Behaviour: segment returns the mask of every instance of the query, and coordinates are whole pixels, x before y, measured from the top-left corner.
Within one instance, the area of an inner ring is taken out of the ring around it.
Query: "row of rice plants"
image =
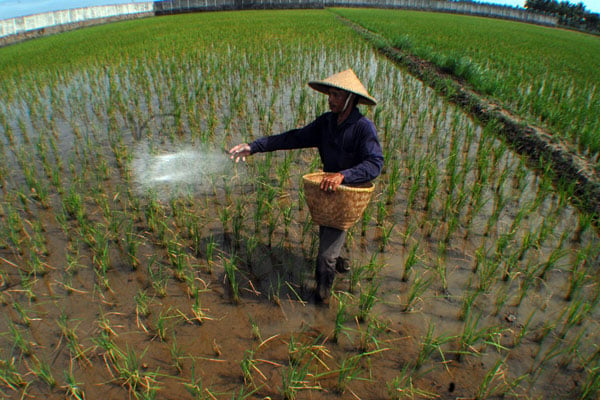
[[[405,118],[395,116],[407,137],[395,137],[396,144],[387,144],[386,149],[395,149],[386,157],[387,165],[403,165],[409,181],[404,184],[388,212],[403,229],[392,236],[391,247],[406,248],[404,271],[398,280],[412,283],[403,302],[407,310],[416,310],[415,298],[421,298],[417,308],[423,312],[437,304],[426,299],[441,296],[449,301],[457,297],[463,299],[463,305],[455,314],[464,324],[458,354],[473,348],[472,338],[483,339],[476,331],[495,336],[506,329],[498,320],[531,308],[520,303],[526,298],[531,298],[535,320],[542,321],[555,320],[551,332],[559,336],[554,346],[564,345],[565,336],[554,327],[563,327],[569,331],[578,324],[571,324],[565,315],[574,314],[579,324],[586,317],[592,318],[590,328],[575,329],[571,334],[578,346],[583,345],[581,339],[592,326],[596,307],[597,281],[585,290],[573,280],[553,279],[564,273],[573,274],[583,259],[592,264],[598,261],[598,251],[595,245],[577,244],[582,239],[576,231],[587,231],[588,237],[596,244],[597,238],[590,225],[589,217],[577,214],[567,205],[571,194],[568,188],[559,193],[552,193],[550,176],[535,176],[500,142],[494,140],[490,133],[478,128],[468,119],[445,104],[436,104],[434,96],[426,103],[421,99],[409,105],[404,98],[397,108],[406,111]],[[551,291],[564,291],[569,282],[576,285],[582,305],[564,304],[571,297],[567,291],[560,295]],[[382,204],[390,202],[384,189],[378,203],[372,205],[380,210]],[[420,108],[425,103],[428,113],[412,116],[410,111]],[[542,311],[535,309],[538,295],[544,297]],[[388,173],[388,190],[396,178],[396,173]],[[481,327],[484,315],[493,316]],[[410,280],[410,273],[415,271],[415,263],[419,272]],[[520,368],[504,360],[505,367]],[[547,367],[548,359],[543,358],[542,369]],[[590,350],[596,347],[593,340],[588,343]],[[569,311],[573,307],[583,312],[585,317],[574,310]],[[408,92],[418,92],[419,88],[409,88]],[[589,269],[588,279],[595,274]]]
[[[33,71],[7,80],[20,86],[2,105],[4,116],[2,147],[2,193],[2,295],[8,318],[0,323],[3,336],[2,390],[8,397],[62,391],[68,394],[93,396],[97,383],[137,398],[152,398],[167,391],[202,396],[280,395],[292,399],[305,390],[366,393],[383,389],[370,377],[386,375],[387,395],[398,397],[432,392],[432,382],[463,369],[468,361],[481,356],[486,370],[459,390],[466,395],[498,393],[542,393],[553,373],[578,374],[587,382],[581,393],[598,391],[595,340],[585,335],[597,322],[597,283],[589,265],[597,260],[597,238],[586,219],[568,207],[569,193],[552,194],[547,178],[535,176],[501,144],[417,82],[376,56],[364,43],[339,39],[350,34],[325,11],[308,13],[315,30],[306,32],[297,12],[240,13],[208,14],[160,18],[168,26],[202,23],[208,33],[233,17],[241,30],[199,49],[180,39],[163,52],[123,53],[123,65],[88,64],[78,70],[48,75],[44,86]],[[301,200],[300,174],[319,167],[314,150],[256,157],[236,171],[219,170],[188,185],[139,185],[134,162],[139,153],[158,156],[189,148],[227,149],[230,144],[306,122],[325,109],[324,97],[306,89],[306,80],[331,74],[342,65],[352,65],[382,102],[370,115],[378,127],[386,155],[386,168],[364,220],[350,232],[348,246],[355,260],[348,294],[337,294],[337,305],[321,337],[285,319],[273,325],[265,315],[305,310],[304,294],[310,287],[310,261],[315,252],[316,234]],[[286,38],[292,45],[265,45],[264,37],[239,34],[264,15],[262,35]],[[400,342],[395,338],[406,322],[416,327]],[[561,371],[552,361],[578,356]],[[525,351],[536,351],[534,361],[517,357]],[[518,324],[506,325],[507,313],[516,315]],[[449,311],[450,318],[435,311],[440,305]],[[533,373],[525,383],[522,364]]]
[[[431,62],[470,84],[478,91],[502,102],[504,107],[545,127],[597,163],[600,146],[599,132],[600,98],[597,91],[598,72],[600,41],[597,36],[516,22],[450,14],[394,10],[336,9],[336,13],[382,35],[394,46]],[[433,24],[438,28],[433,35],[430,28]]]

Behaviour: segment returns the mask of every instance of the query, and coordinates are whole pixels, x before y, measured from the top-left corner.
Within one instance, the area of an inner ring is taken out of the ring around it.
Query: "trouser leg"
[[[319,249],[317,259],[315,275],[318,289],[324,289],[326,293],[331,289],[335,275],[335,270],[337,258],[339,257],[346,238],[346,231],[339,230],[334,228],[320,226],[319,231]]]

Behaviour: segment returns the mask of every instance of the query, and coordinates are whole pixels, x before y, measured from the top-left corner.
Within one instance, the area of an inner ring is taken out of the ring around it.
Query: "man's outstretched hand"
[[[251,155],[251,151],[250,146],[246,143],[242,143],[244,144],[239,144],[235,146],[229,150],[230,158],[236,162],[236,163],[240,161],[240,160],[245,161],[247,156]]]

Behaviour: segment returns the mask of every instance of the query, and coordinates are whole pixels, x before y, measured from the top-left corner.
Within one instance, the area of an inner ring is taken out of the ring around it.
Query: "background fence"
[[[26,39],[60,32],[81,27],[120,20],[154,16],[154,1],[146,2],[99,6],[72,9],[36,14],[0,20],[0,45],[5,45]]]
[[[522,9],[463,1],[413,0],[166,0],[162,1],[133,3],[81,8],[50,12],[0,20],[0,46],[35,37],[91,25],[125,19],[140,18],[158,15],[187,12],[229,10],[258,9],[307,8],[342,7],[394,8],[456,13],[514,20],[550,26],[557,26],[557,18],[529,12]]]
[[[395,8],[430,11],[456,13],[514,20],[550,26],[557,26],[558,20],[554,17],[533,13],[522,9],[510,7],[476,3],[467,1],[447,1],[425,0],[378,0],[374,2],[366,0],[325,0],[326,6],[331,7],[364,7],[387,8]]]

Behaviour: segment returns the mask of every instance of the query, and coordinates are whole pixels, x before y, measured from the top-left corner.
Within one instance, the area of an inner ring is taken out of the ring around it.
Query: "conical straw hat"
[[[328,94],[328,89],[332,87],[348,91],[359,96],[359,104],[376,105],[377,101],[372,97],[369,94],[358,78],[352,70],[353,69],[347,69],[347,70],[340,72],[320,81],[311,81],[307,84],[312,88],[322,93]]]

